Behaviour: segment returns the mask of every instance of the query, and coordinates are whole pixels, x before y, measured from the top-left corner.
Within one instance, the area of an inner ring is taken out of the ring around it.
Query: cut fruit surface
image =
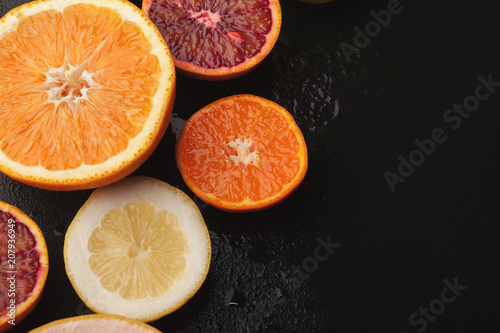
[[[179,308],[193,296],[202,284],[208,272],[211,258],[211,248],[209,234],[198,207],[188,196],[181,191],[161,181],[146,177],[131,177],[95,190],[86,203],[81,208],[68,229],[65,240],[64,255],[67,274],[72,284],[82,300],[95,312],[120,315],[144,321],[152,321]]]
[[[277,40],[281,26],[281,8],[278,0],[250,0],[232,1],[222,0],[206,1],[178,0],[143,0],[143,11],[147,14],[160,30],[172,52],[176,66],[185,74],[207,80],[221,80],[233,78],[244,74],[251,70],[257,65],[269,54]]]
[[[42,188],[56,190],[70,190],[92,188],[108,184],[128,175],[149,157],[163,135],[169,123],[175,92],[175,67],[166,43],[156,27],[137,7],[125,0],[104,0],[97,2],[89,0],[42,0],[28,3],[12,10],[0,20],[0,66],[2,73],[0,80],[0,122],[6,126],[0,126],[0,171],[20,181]]]
[[[263,98],[251,95],[236,95],[221,99],[203,108],[190,117],[181,130],[176,146],[176,160],[183,178],[190,189],[204,201],[216,207],[230,211],[245,211],[258,210],[278,203],[290,194],[302,181],[307,171],[307,148],[302,133],[292,117],[284,108],[273,102]]]
[[[43,290],[48,272],[48,254],[45,240],[37,224],[20,210],[6,203],[0,201],[0,329],[1,333],[17,324],[22,320],[34,309],[40,298]]]
[[[120,316],[113,315],[93,314],[67,318],[55,321],[42,326],[31,331],[28,333],[87,333],[91,332],[100,333],[122,333],[126,332],[143,333],[161,333],[160,331],[140,321]]]

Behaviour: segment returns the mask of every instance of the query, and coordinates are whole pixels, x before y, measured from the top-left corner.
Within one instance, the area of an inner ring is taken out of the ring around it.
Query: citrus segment
[[[21,321],[33,310],[41,296],[45,283],[48,271],[48,253],[44,238],[37,224],[18,209],[6,203],[0,201],[0,332],[5,331]]]
[[[203,283],[209,268],[211,252],[209,235],[201,214],[193,201],[182,192],[161,181],[145,177],[131,177],[95,190],[76,216],[67,231],[64,248],[64,255],[67,273],[73,286],[87,306],[97,312],[121,315],[145,321],[154,320],[177,309],[190,299]]]
[[[0,122],[9,125],[0,127],[0,170],[13,178],[38,187],[59,190],[68,190],[98,187],[122,178],[137,168],[154,150],[169,123],[175,90],[175,70],[170,53],[160,33],[138,8],[125,0],[105,0],[97,3],[87,0],[41,0],[15,8],[0,20],[0,67],[6,69],[0,81]]]
[[[65,39],[68,45],[73,46],[65,49],[67,60],[70,64],[80,64],[91,57],[101,43],[113,32],[119,27],[122,22],[120,15],[115,11],[109,8],[96,6],[91,4],[80,3],[78,5],[66,7],[63,12],[65,19]]]
[[[176,66],[185,73],[198,78],[210,80],[221,80],[237,77],[251,70],[267,56],[273,47],[278,37],[281,25],[281,10],[278,0],[254,0],[232,1],[218,0],[212,1],[166,0],[143,0],[143,10],[157,26],[164,37],[172,52]]]
[[[290,194],[304,178],[307,168],[307,149],[302,133],[290,114],[283,108],[275,103],[260,97],[249,95],[235,95],[217,101],[196,112],[185,124],[180,133],[176,146],[176,158],[179,169],[186,183],[195,194],[208,203],[219,208],[232,211],[256,210],[270,206],[280,201]]]
[[[113,315],[93,314],[91,315],[85,315],[57,320],[30,331],[29,333],[65,333],[69,332],[74,333],[102,332],[113,333],[123,332],[146,333],[161,333],[160,331],[140,321],[124,317]]]

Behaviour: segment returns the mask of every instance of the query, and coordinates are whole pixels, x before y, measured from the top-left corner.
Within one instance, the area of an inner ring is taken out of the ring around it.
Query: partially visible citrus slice
[[[124,333],[128,332],[139,333],[161,333],[160,331],[153,327],[140,321],[120,316],[113,315],[93,314],[91,315],[87,315],[72,317],[54,321],[30,331],[29,333],[113,333]]]
[[[307,147],[301,131],[290,114],[284,108],[273,102],[263,98],[251,95],[236,95],[221,99],[203,108],[190,117],[181,130],[176,146],[176,160],[183,178],[190,189],[205,202],[221,209],[231,211],[246,211],[259,210],[278,203],[290,194],[302,182],[307,170]]]
[[[181,0],[143,0],[143,11],[147,14],[160,30],[172,52],[177,68],[188,75],[207,80],[223,80],[241,76],[254,68],[269,54],[277,40],[281,26],[281,8],[278,0],[247,0],[231,1],[223,0],[203,1]]]
[[[43,290],[48,272],[48,254],[45,240],[38,225],[20,210],[6,203],[0,201],[0,332],[3,332],[21,321],[34,309],[40,298]]]
[[[322,4],[327,3],[332,1],[334,0],[298,0],[305,3],[318,4]]]
[[[75,290],[87,306],[95,312],[120,315],[144,321],[151,321],[174,311],[188,301],[201,286],[208,272],[211,258],[211,248],[209,234],[201,214],[195,203],[183,192],[159,180],[146,177],[131,177],[95,190],[79,211],[69,227],[65,238],[64,255],[67,274]]]
[[[100,187],[127,176],[148,158],[159,142],[169,123],[175,92],[175,66],[165,41],[154,25],[137,7],[125,0],[40,0],[28,3],[12,10],[0,19],[0,118],[0,171],[19,181],[42,188],[56,190],[72,190]]]

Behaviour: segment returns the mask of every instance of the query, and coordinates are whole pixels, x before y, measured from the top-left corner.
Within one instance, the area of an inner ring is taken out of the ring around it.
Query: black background
[[[179,76],[173,117],[185,120],[197,110],[216,99],[238,93],[251,93],[276,101],[290,111],[303,131],[309,150],[309,170],[304,182],[292,196],[280,205],[258,213],[232,214],[219,211],[198,201],[182,181],[174,159],[175,131],[170,127],[152,157],[133,174],[158,178],[182,189],[198,202],[210,232],[213,246],[212,265],[204,285],[192,300],[181,309],[151,324],[164,332],[421,332],[498,332],[500,303],[499,157],[500,87],[455,130],[442,119],[446,110],[474,94],[479,75],[500,83],[500,2],[492,0],[401,0],[402,10],[348,62],[339,43],[354,44],[355,27],[363,29],[373,18],[369,11],[386,9],[389,1],[338,1],[323,5],[307,5],[294,0],[282,0],[283,24],[279,41],[267,59],[253,73],[228,82],[210,83]],[[52,192],[29,187],[0,174],[0,200],[13,204],[29,215],[41,226],[49,248],[50,270],[43,297],[34,312],[11,332],[23,332],[57,319],[90,313],[73,290],[65,273],[62,252],[65,231],[72,219],[92,191]],[[385,171],[397,173],[400,155],[406,158],[417,148],[414,141],[429,138],[435,128],[442,128],[448,138],[402,183],[397,183],[392,193],[384,176]],[[410,316],[441,297],[445,279],[468,287],[426,325],[409,323]],[[302,262],[310,265],[319,238],[340,244],[327,259],[303,271]],[[25,1],[0,0],[0,15]]]

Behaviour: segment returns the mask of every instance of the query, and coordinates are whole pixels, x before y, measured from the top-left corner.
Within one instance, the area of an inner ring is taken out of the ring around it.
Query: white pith
[[[251,164],[257,166],[260,159],[259,153],[255,147],[255,143],[251,140],[247,138],[243,139],[237,138],[227,143],[228,147],[232,148],[236,151],[236,155],[232,154],[228,157],[232,162],[237,165],[241,165],[245,166]],[[250,151],[252,147],[253,147],[253,151]]]
[[[149,257],[150,249],[141,244],[134,243],[129,246],[128,251],[127,253],[129,258],[135,260],[144,260],[149,259]]]
[[[196,19],[200,24],[204,24],[206,26],[210,28],[215,29],[217,28],[217,23],[221,21],[221,18],[219,13],[206,10],[197,11],[191,10],[188,12],[190,13],[190,17]]]
[[[48,96],[48,101],[54,103],[56,108],[61,103],[66,103],[73,112],[80,100],[88,100],[88,91],[93,88],[97,87],[97,83],[94,82],[92,78],[93,74],[88,72],[85,68],[83,64],[77,66],[73,66],[70,64],[66,64],[58,68],[52,68],[45,74],[46,78],[45,87],[47,88]]]

